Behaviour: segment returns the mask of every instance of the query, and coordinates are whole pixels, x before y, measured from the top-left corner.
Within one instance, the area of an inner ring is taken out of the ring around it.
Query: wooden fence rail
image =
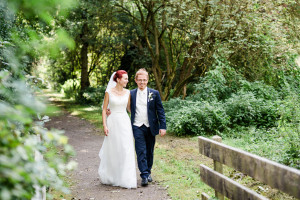
[[[216,162],[226,165],[252,177],[257,180],[299,199],[300,199],[300,170],[295,169],[269,160],[261,157],[229,146],[200,136],[198,139],[200,153],[212,159]],[[203,165],[200,168],[201,178],[204,182],[214,188],[216,191],[221,193],[229,198],[241,200],[245,199],[249,200],[253,199],[268,199],[247,188],[226,177],[219,172],[214,171]]]

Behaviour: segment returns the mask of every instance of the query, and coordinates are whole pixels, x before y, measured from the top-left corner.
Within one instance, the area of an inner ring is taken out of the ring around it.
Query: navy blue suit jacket
[[[165,114],[160,95],[158,91],[150,88],[147,88],[147,110],[149,123],[151,132],[153,136],[159,134],[159,129],[166,129],[166,123]],[[130,91],[131,97],[131,122],[133,126],[133,124],[135,119],[136,105],[137,89],[134,89]],[[151,93],[152,93],[151,97],[149,97],[150,92]]]

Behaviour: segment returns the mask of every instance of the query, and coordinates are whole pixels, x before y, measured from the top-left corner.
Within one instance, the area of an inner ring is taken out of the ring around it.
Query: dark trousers
[[[152,135],[150,129],[144,125],[140,127],[138,127],[133,125],[133,132],[135,140],[135,148],[137,157],[138,165],[139,170],[141,174],[140,173],[141,178],[147,178],[151,173],[152,166],[153,164],[153,160],[155,141],[155,136]]]

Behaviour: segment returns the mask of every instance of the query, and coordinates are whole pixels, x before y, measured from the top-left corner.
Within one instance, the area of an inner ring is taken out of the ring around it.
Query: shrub
[[[278,121],[279,132],[281,137],[285,140],[284,147],[283,145],[284,152],[281,158],[281,162],[287,165],[300,169],[300,101],[300,97],[295,94],[291,93],[289,97],[288,95],[282,102],[279,110],[280,114],[280,118]]]
[[[102,104],[104,98],[106,87],[102,86],[101,87],[93,88],[95,87],[90,87],[88,88],[84,91],[83,92],[82,96],[80,100],[77,97],[77,100],[85,103],[89,103],[91,104],[98,105]]]
[[[65,96],[67,98],[74,98],[74,99],[78,96],[80,89],[80,84],[79,80],[75,79],[70,79],[66,81],[61,87],[61,91]]]
[[[277,110],[277,105],[274,101],[261,98],[256,98],[255,93],[241,91],[236,94],[233,94],[231,98],[227,99],[224,105],[226,112],[230,117],[231,127],[233,127],[237,125],[246,126],[254,125],[257,126],[270,127],[274,126],[276,121],[279,117]]]
[[[206,73],[205,77],[200,78],[199,83],[194,86],[194,93],[184,100],[177,98],[164,103],[169,131],[174,133],[179,136],[186,135],[202,135],[217,134],[222,136],[235,138],[243,143],[240,147],[248,151],[298,169],[300,168],[300,76],[300,70],[295,67],[289,70],[277,72],[278,83],[273,85],[268,85],[261,81],[250,82],[235,72],[228,66],[223,65]]]
[[[173,98],[168,101],[164,101],[163,104],[165,112],[175,111],[181,109],[182,109],[183,105],[184,106],[190,105],[188,104],[194,102],[192,101],[186,101],[179,98]]]
[[[240,90],[244,92],[250,92],[254,94],[255,98],[258,98],[267,100],[271,100],[275,101],[279,99],[280,97],[279,93],[275,88],[260,81],[251,82],[244,80],[240,80]]]
[[[167,113],[169,126],[175,134],[179,135],[188,134],[207,134],[216,133],[230,127],[244,126],[267,127],[274,127],[279,117],[278,109],[280,97],[280,93],[272,86],[267,85],[262,82],[250,82],[234,71],[234,69],[226,65],[221,64],[213,70],[207,72],[205,77],[199,79],[199,83],[195,85],[195,94],[188,96],[186,100],[176,99],[172,99],[164,105]]]
[[[221,64],[221,65],[212,70],[208,71],[205,75],[205,77],[201,77],[199,81],[199,83],[195,84],[195,94],[191,95],[192,96],[187,97],[187,99],[197,101],[203,100],[206,101],[222,101],[230,97],[232,93],[238,92],[237,91],[240,86],[240,84],[239,80],[242,80],[241,76],[236,73],[233,68],[230,67],[226,65]]]
[[[179,136],[186,135],[194,135],[215,134],[224,130],[227,126],[229,122],[229,118],[226,114],[224,109],[222,108],[222,104],[215,102],[211,103],[203,101],[205,102],[188,102],[188,105],[168,112],[167,117],[168,126],[170,130]]]
[[[67,143],[67,138],[60,132],[43,128],[43,124],[47,119],[47,117],[40,117],[46,110],[46,105],[35,97],[36,91],[31,89],[35,87],[29,85],[29,81],[33,84],[38,83],[29,76],[25,76],[30,70],[34,62],[38,62],[42,56],[51,54],[54,55],[61,47],[68,48],[72,46],[69,38],[54,26],[56,19],[62,18],[62,13],[72,6],[64,0],[60,1],[13,1],[1,0],[0,7],[0,80],[0,194],[0,200],[23,199],[32,199],[35,194],[35,187],[51,187],[66,192],[61,176],[65,175],[65,172],[72,164],[67,162],[71,152],[71,148]],[[35,155],[43,155],[45,159],[36,159]],[[56,149],[61,149],[61,155],[58,155]],[[47,30],[50,34],[42,33]],[[7,23],[9,26],[2,26]]]
[[[94,87],[89,87],[83,91],[80,90],[80,84],[79,80],[75,79],[69,79],[63,84],[61,88],[61,92],[65,95],[66,98],[73,99],[78,103],[83,104],[92,104],[97,105],[102,104],[103,98],[104,100],[105,91],[106,87],[102,86],[96,88]]]
[[[11,199],[31,199],[35,193],[34,186],[47,186],[66,192],[67,190],[64,186],[60,176],[65,174],[65,170],[69,168],[72,164],[66,165],[68,156],[72,153],[72,149],[67,143],[67,138],[60,132],[54,130],[50,131],[43,128],[43,122],[47,121],[47,117],[38,117],[45,111],[46,106],[36,98],[30,86],[24,81],[12,78],[7,71],[0,71],[0,95],[1,99],[0,104],[0,153],[0,172],[1,176],[0,183],[0,199],[6,200]],[[45,159],[41,160],[35,159],[35,154],[42,154]],[[65,150],[61,153],[61,157],[57,155],[55,151],[58,148]]]

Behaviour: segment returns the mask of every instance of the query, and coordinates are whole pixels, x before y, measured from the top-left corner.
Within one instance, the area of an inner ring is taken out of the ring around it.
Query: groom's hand
[[[166,130],[165,129],[161,129],[160,128],[159,133],[161,137],[165,135],[166,134]]]
[[[107,107],[106,114],[108,117],[111,113],[110,109],[108,108]]]

